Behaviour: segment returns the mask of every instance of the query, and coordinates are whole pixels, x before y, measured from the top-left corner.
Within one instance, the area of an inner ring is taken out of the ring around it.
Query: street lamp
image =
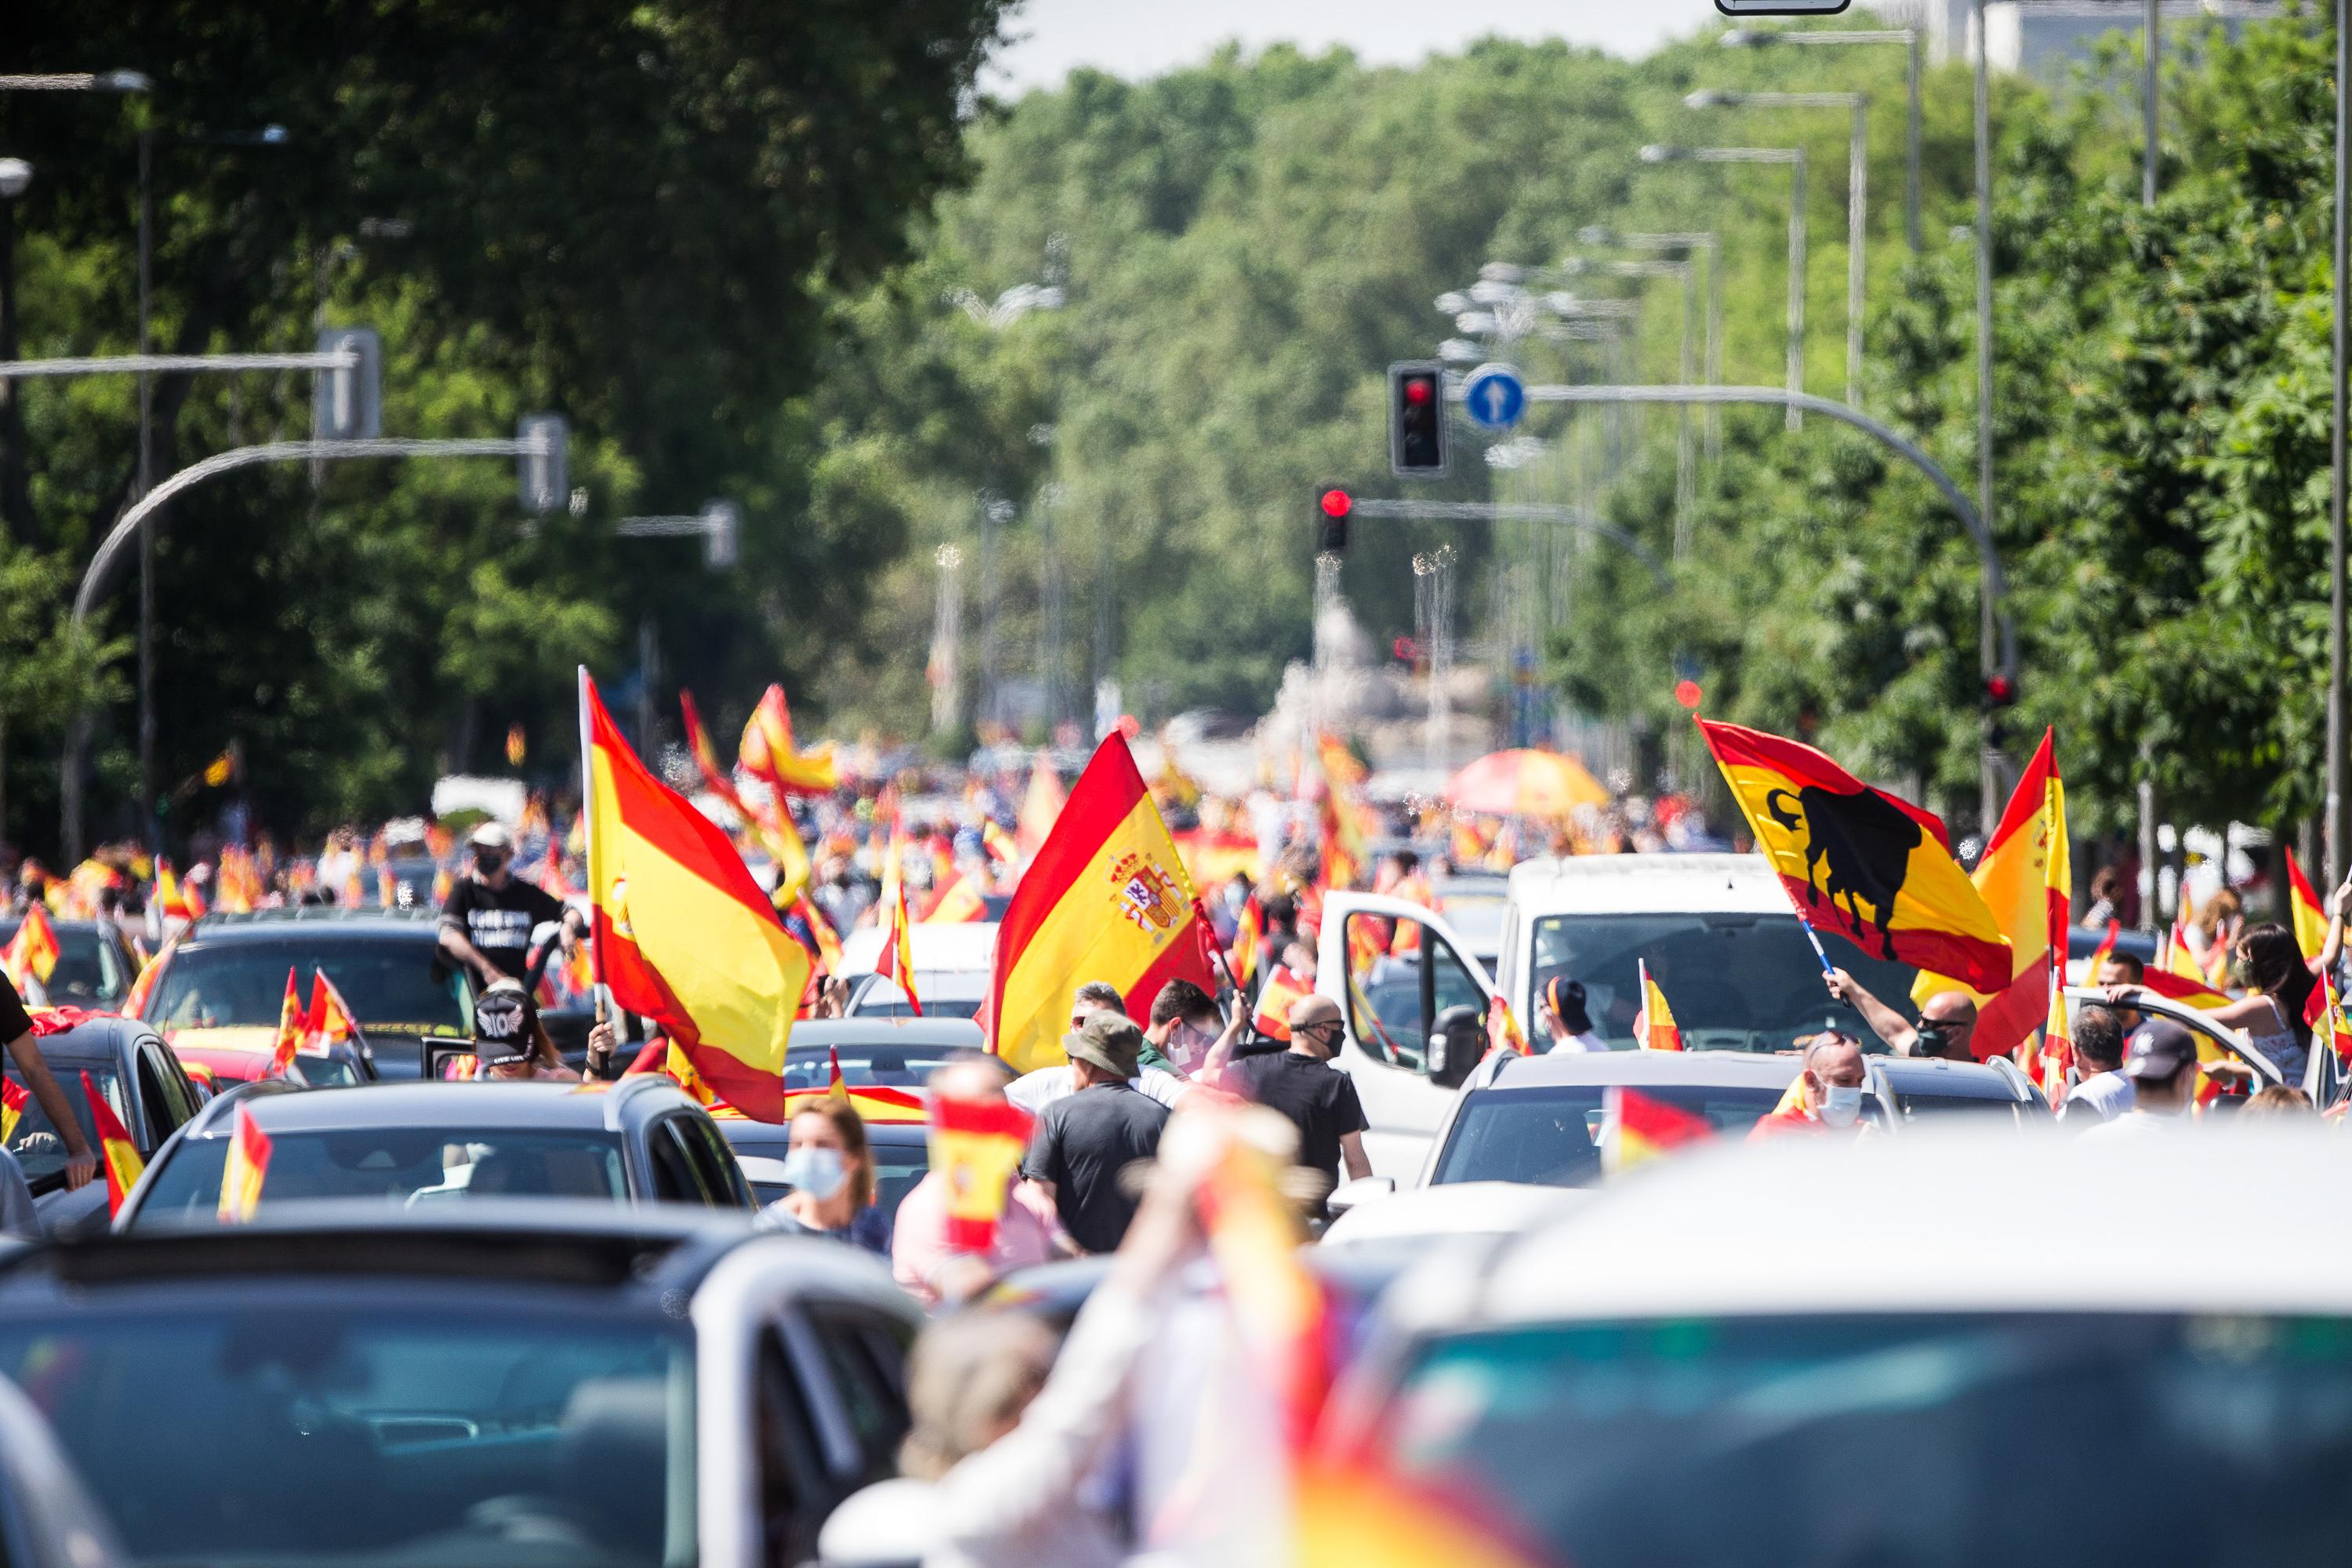
[[[1761,31],[1733,29],[1722,34],[1721,42],[1727,47],[1760,47],[1773,46],[1903,45],[1907,50],[1906,84],[1907,101],[1906,208],[1906,239],[1914,254],[1923,249],[1920,213],[1922,116],[1921,80],[1921,33],[1916,28],[1876,30]]]
[[[33,173],[31,165],[21,158],[0,158],[0,199],[13,200],[21,195],[29,186]]]
[[[152,81],[142,73],[129,69],[119,69],[98,73],[41,73],[0,75],[0,91],[52,90],[142,93],[152,91]]]
[[[1789,271],[1787,315],[1787,389],[1793,396],[1803,392],[1804,273],[1806,244],[1806,155],[1802,148],[1684,147],[1651,144],[1640,149],[1643,162],[1655,163],[1681,162],[1786,164],[1791,167],[1792,184],[1789,236]],[[1801,428],[1801,413],[1792,400],[1786,416],[1786,428],[1792,432]]]
[[[1685,106],[1694,109],[1726,107],[1792,108],[1847,108],[1852,115],[1849,153],[1849,224],[1847,352],[1845,401],[1851,405],[1861,406],[1867,167],[1866,97],[1859,92],[1798,93],[1700,90],[1687,95]]]
[[[1712,231],[1686,231],[1620,233],[1596,224],[1579,230],[1579,242],[1591,247],[1618,247],[1647,250],[1703,251],[1706,258],[1706,312],[1702,359],[1704,384],[1712,386],[1722,383],[1723,286],[1719,236]],[[1704,420],[1706,458],[1711,464],[1720,459],[1720,405],[1706,405]]]
[[[1620,260],[1599,262],[1574,257],[1563,264],[1571,273],[1591,269],[1623,278],[1673,277],[1680,281],[1683,305],[1682,322],[1675,381],[1679,384],[1691,385],[1696,298],[1692,263],[1686,258],[1640,261]],[[1688,556],[1696,500],[1696,468],[1690,405],[1685,405],[1677,409],[1676,517],[1675,537],[1675,556],[1678,563]]]

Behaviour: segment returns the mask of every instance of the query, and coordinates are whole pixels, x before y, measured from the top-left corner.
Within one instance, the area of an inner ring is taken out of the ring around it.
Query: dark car
[[[377,1075],[388,1079],[418,1079],[428,1040],[465,1039],[471,1032],[472,986],[464,971],[447,962],[438,944],[437,917],[429,910],[405,912],[308,906],[249,913],[206,915],[191,925],[155,960],[159,969],[146,984],[139,1014],[174,1044],[266,1052],[278,1023],[289,968],[307,999],[313,972],[322,967],[357,1017]]]
[[[199,1109],[200,1094],[177,1059],[154,1031],[139,1022],[109,1016],[89,1018],[71,1028],[38,1038],[41,1053],[69,1102],[90,1150],[100,1146],[84,1085],[85,1074],[125,1128],[142,1160],[151,1159]],[[54,1234],[105,1229],[108,1222],[108,1194],[103,1164],[97,1179],[74,1193],[64,1190],[65,1145],[37,1100],[28,1098],[5,1145],[23,1166],[44,1231]],[[12,1058],[5,1070],[8,1082],[22,1086],[21,1071]]]
[[[53,920],[59,957],[48,977],[40,984],[52,1005],[115,1009],[126,999],[140,972],[140,962],[118,925],[86,920]],[[4,947],[16,935],[21,918],[0,918],[0,947]]]
[[[270,1142],[259,1207],[327,1201],[367,1210],[420,1210],[468,1204],[487,1196],[586,1199],[617,1205],[662,1201],[745,1211],[752,1196],[734,1157],[704,1110],[667,1079],[648,1075],[588,1085],[540,1082],[427,1083],[274,1093],[275,1084],[236,1091],[207,1105],[180,1137],[163,1149],[115,1222],[119,1231],[216,1224],[224,1167],[237,1113],[244,1110]]]
[[[130,1561],[37,1409],[5,1378],[0,1378],[0,1563],[14,1568],[118,1568]]]
[[[750,1568],[812,1560],[817,1526],[848,1491],[888,1473],[906,1425],[902,1361],[920,1318],[877,1263],[834,1242],[754,1233],[746,1216],[657,1206],[488,1204],[390,1212],[291,1205],[242,1226],[133,1234],[29,1248],[0,1260],[0,1373],[26,1387],[140,1563],[352,1567],[407,1563],[483,1568]],[[320,1089],[278,1100],[383,1094]]]
[[[2048,1102],[2014,1063],[2003,1057],[1982,1063],[1961,1063],[1940,1058],[1885,1056],[1871,1058],[1882,1099],[1892,1102],[1896,1117],[1906,1122],[1952,1114],[2000,1116],[2018,1126],[2049,1122]]]

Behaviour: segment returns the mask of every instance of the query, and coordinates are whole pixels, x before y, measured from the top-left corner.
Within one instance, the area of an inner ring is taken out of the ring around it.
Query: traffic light
[[[1449,462],[1445,436],[1444,387],[1442,366],[1434,362],[1401,362],[1389,367],[1389,407],[1392,472],[1399,478],[1441,478],[1448,472]]]
[[[2018,683],[2013,678],[2005,674],[1997,673],[1986,677],[1983,685],[1983,705],[1987,710],[1998,710],[2014,706],[2019,697]]]
[[[320,331],[316,342],[316,353],[350,354],[356,362],[351,366],[320,373],[313,380],[313,438],[320,440],[373,439],[381,437],[381,344],[377,332],[366,328],[332,328]]]
[[[564,508],[570,496],[568,479],[568,424],[561,415],[539,414],[523,416],[518,423],[518,440],[538,446],[540,449],[520,454],[518,464],[520,500],[523,510],[542,516]]]
[[[1318,491],[1316,520],[1318,553],[1340,553],[1346,551],[1349,542],[1349,520],[1353,509],[1353,500],[1349,492],[1339,487],[1326,486]]]

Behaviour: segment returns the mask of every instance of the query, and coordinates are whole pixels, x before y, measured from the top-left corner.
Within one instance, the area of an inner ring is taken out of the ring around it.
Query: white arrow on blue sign
[[[1507,430],[1517,424],[1524,413],[1527,400],[1525,384],[1512,366],[1492,363],[1482,366],[1467,377],[1463,395],[1464,405],[1475,424],[1489,430]]]

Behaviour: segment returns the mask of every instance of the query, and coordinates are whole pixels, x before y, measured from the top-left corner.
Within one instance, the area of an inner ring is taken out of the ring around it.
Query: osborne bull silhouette
[[[1809,905],[1817,907],[1825,901],[1834,910],[1842,900],[1852,931],[1859,940],[1874,925],[1882,957],[1895,958],[1889,927],[1896,897],[1906,880],[1910,852],[1924,840],[1921,825],[1875,793],[1844,794],[1809,784],[1794,793],[1777,787],[1767,792],[1764,803],[1769,816],[1801,839],[1804,847]],[[1874,913],[1868,918],[1862,911],[1866,904]]]

